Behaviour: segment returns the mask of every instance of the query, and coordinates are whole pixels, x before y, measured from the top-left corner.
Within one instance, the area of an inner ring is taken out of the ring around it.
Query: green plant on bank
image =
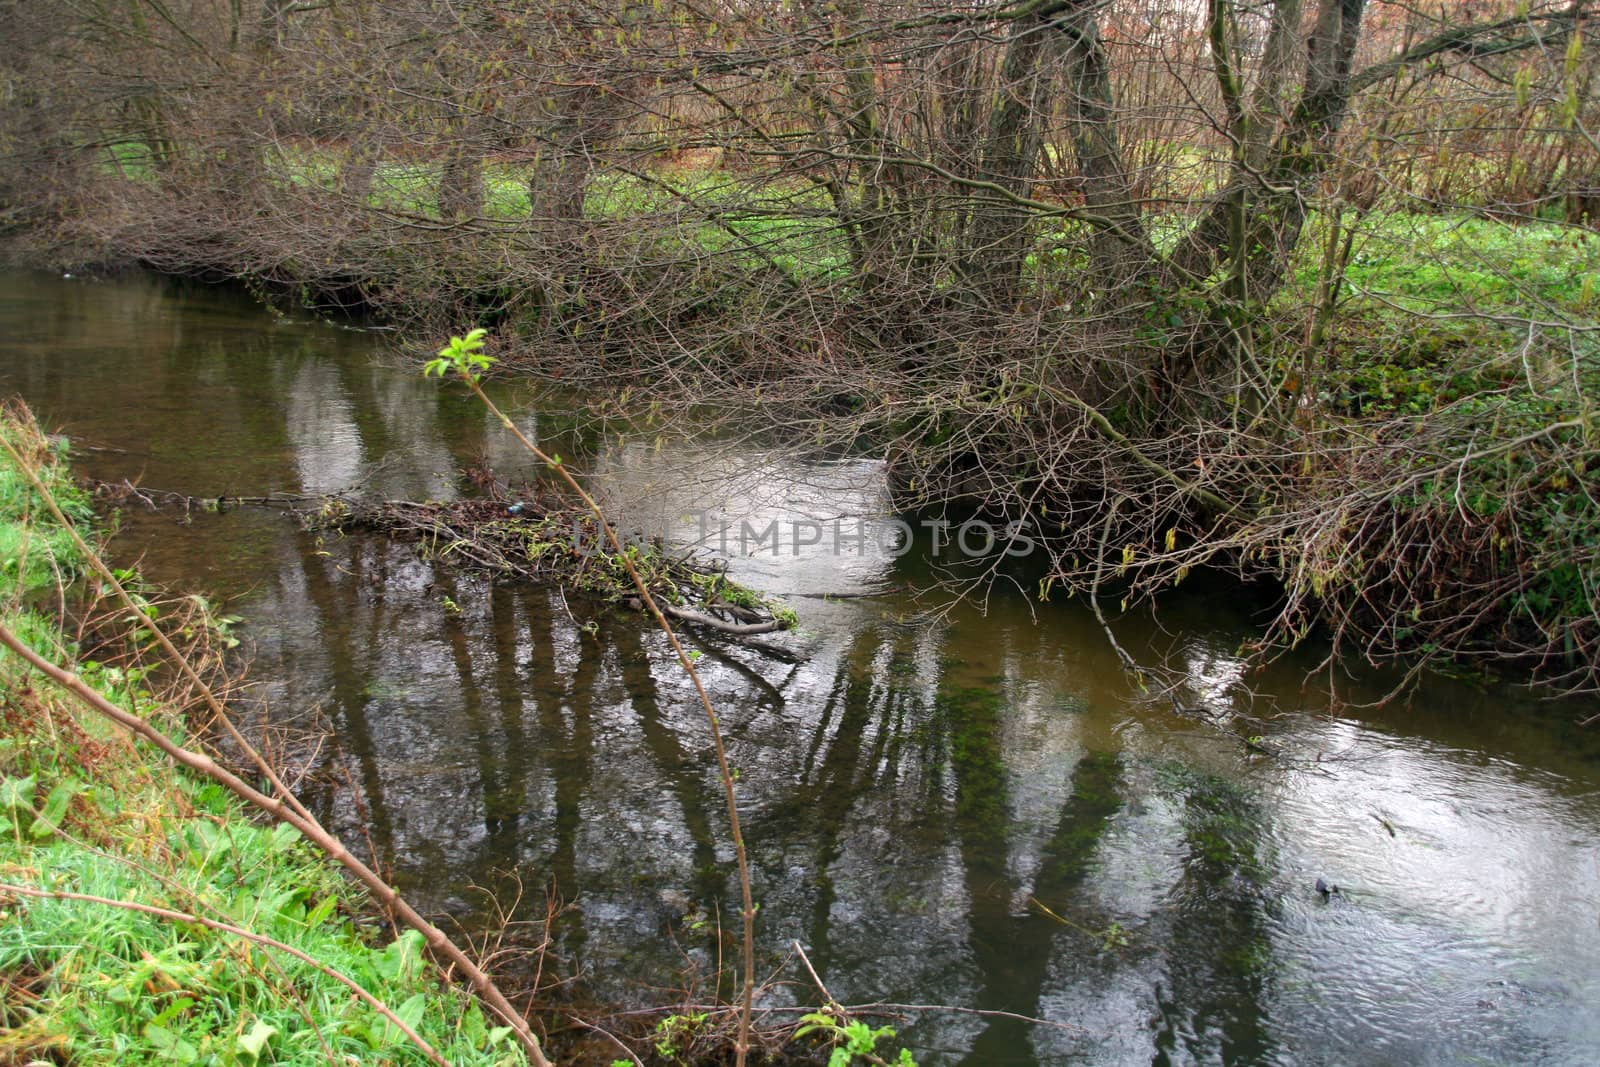
[[[261,1065],[349,1063],[396,1065],[430,1062],[402,1027],[422,1036],[442,1062],[473,1067],[510,1067],[527,1062],[509,1027],[492,1026],[474,1000],[441,986],[422,954],[420,934],[374,939],[360,896],[294,828],[252,822],[237,799],[216,783],[174,769],[159,753],[73,703],[14,653],[0,656],[0,1063]],[[109,699],[178,736],[188,733],[177,709],[156,696],[125,610],[90,619],[101,660],[81,659],[54,611],[76,599],[67,581],[89,568],[50,516],[8,453],[0,453],[0,525],[9,564],[0,594],[0,622],[26,646],[72,671]],[[0,431],[76,523],[87,511],[60,456],[21,414],[6,413]],[[189,636],[218,642],[231,621],[195,604]],[[138,610],[153,611],[155,594],[141,587]]]
[[[707,1017],[706,1012],[682,1014],[674,1013],[660,1020],[655,1027],[653,1043],[656,1053],[665,1059],[681,1062],[680,1057],[685,1050],[687,1044],[703,1026]]]
[[[82,565],[66,532],[51,524],[38,525],[29,518],[43,509],[44,504],[22,473],[9,463],[0,463],[0,578],[18,598],[34,598],[72,582],[82,571]],[[75,522],[87,522],[93,515],[87,496],[72,482],[63,462],[68,446],[65,438],[47,442],[39,437],[36,444],[46,462],[42,469],[46,486],[64,512]],[[8,421],[0,425],[0,431],[14,444],[27,444],[24,429]]]
[[[795,1034],[796,1039],[812,1036],[820,1037],[833,1045],[827,1067],[847,1067],[858,1062],[885,1067],[917,1067],[909,1049],[902,1048],[890,1058],[878,1050],[878,1043],[896,1037],[896,1031],[888,1026],[873,1028],[858,1020],[851,1019],[831,1007],[803,1015]]]

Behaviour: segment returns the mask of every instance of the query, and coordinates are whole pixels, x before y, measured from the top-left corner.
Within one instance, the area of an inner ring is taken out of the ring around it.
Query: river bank
[[[507,1065],[526,1062],[511,1035],[463,993],[439,983],[414,930],[395,937],[376,926],[372,906],[292,826],[262,823],[217,783],[175,767],[151,747],[97,716],[8,651],[0,654],[5,710],[0,740],[0,971],[0,1058],[16,1063],[58,1058],[80,1064],[201,1063],[323,1063],[347,1058],[377,1064]],[[148,635],[99,595],[88,565],[9,454],[0,458],[0,536],[7,578],[0,623],[38,653],[182,742],[195,737],[196,697],[148,654]],[[200,597],[162,597],[125,570],[119,580],[137,591],[145,615],[165,618],[193,662],[217,678],[231,620],[216,615]],[[88,525],[91,510],[64,461],[66,442],[47,442],[24,408],[8,407],[0,419],[0,433],[76,524]]]
[[[665,206],[624,183],[596,193],[587,225],[596,240],[667,240],[673,252],[643,299],[632,265],[654,253],[631,245],[600,262],[569,242],[554,250],[514,212],[463,221],[441,234],[383,201],[357,215],[312,182],[284,201],[259,189],[248,220],[233,199],[197,216],[193,189],[180,174],[169,185],[140,170],[89,169],[69,211],[10,233],[14,254],[81,272],[139,263],[179,276],[239,282],[287,316],[359,311],[397,328],[420,359],[451,333],[486,325],[503,380],[532,388],[556,408],[576,391],[585,399],[571,417],[590,436],[614,432],[751,434],[763,448],[888,460],[894,510],[917,521],[975,515],[1029,527],[1044,596],[1083,596],[1116,585],[1116,601],[1149,605],[1201,570],[1274,592],[1253,642],[1263,663],[1310,638],[1375,665],[1430,666],[1531,681],[1555,694],[1600,688],[1600,441],[1593,428],[1600,369],[1592,290],[1574,280],[1600,271],[1600,236],[1561,223],[1407,213],[1315,217],[1283,294],[1254,310],[1245,353],[1192,324],[1162,298],[1103,338],[1095,308],[1034,309],[1021,321],[933,303],[909,326],[906,308],[879,309],[820,267],[796,280],[804,296],[775,296],[768,279],[692,225],[652,239]],[[1104,366],[1163,366],[1175,359],[1234,362],[1205,381],[1098,381]],[[522,266],[559,256],[560,301]],[[651,178],[692,192],[729,176],[675,171]],[[1337,280],[1325,277],[1324,240],[1345,242]],[[764,315],[729,331],[725,315]]]

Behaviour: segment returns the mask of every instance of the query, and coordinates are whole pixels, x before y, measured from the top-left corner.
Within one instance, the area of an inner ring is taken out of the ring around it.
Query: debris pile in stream
[[[497,485],[490,487],[490,495],[447,502],[395,500],[371,501],[344,494],[200,497],[136,486],[127,482],[94,484],[95,496],[115,504],[139,504],[151,509],[181,509],[186,513],[219,513],[241,507],[278,509],[295,515],[307,531],[342,532],[366,531],[415,544],[424,558],[481,574],[539,583],[556,583],[639,611],[642,607],[626,568],[591,512],[563,502],[547,489],[524,487],[513,496]],[[663,612],[671,618],[742,639],[789,628],[796,622],[792,611],[727,578],[717,561],[668,552],[656,539],[622,538],[622,548]]]

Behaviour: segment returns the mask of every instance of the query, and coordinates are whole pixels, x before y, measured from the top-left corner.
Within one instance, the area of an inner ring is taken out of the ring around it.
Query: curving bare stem
[[[597,501],[582,487],[564,463],[542,451],[494,404],[471,374],[461,369],[460,376],[483,405],[528,452],[555,470],[564,483],[577,495],[598,521],[617,559],[621,560],[640,598],[671,645],[682,669],[691,681],[707,719],[725,797],[741,889],[743,970],[735,1054],[737,1067],[746,1065],[750,1044],[750,1028],[754,996],[754,906],[747,855],[740,824],[733,773],[729,763],[717,713],[690,656],[683,647],[667,618],[667,611],[686,622],[712,621],[691,613],[683,613],[669,605],[665,609],[655,600]],[[756,628],[740,627],[740,633],[762,633],[769,624],[756,624]]]
[[[442,931],[416,911],[394,888],[352,853],[314,818],[303,816],[277,798],[258,791],[204,753],[182,747],[145,720],[117,706],[75,674],[45,660],[24,643],[9,629],[0,623],[0,642],[95,712],[155,746],[176,763],[223,786],[250,805],[290,825],[348,871],[398,919],[422,934],[429,949],[462,971],[479,997],[520,1036],[531,1062],[538,1067],[552,1067],[524,1016],[513,1006],[483,969]]]
[[[155,637],[165,653],[203,697],[208,707],[273,789],[270,794],[254,788],[206,754],[180,746],[143,719],[115,705],[77,675],[44,659],[0,624],[0,641],[91,709],[160,748],[173,761],[220,784],[257,809],[294,827],[345,869],[402,922],[421,933],[432,953],[460,969],[483,1002],[517,1034],[535,1067],[551,1067],[528,1022],[481,967],[445,933],[415,910],[390,884],[356,856],[301,804],[258,750],[235,729],[213,690],[150,618],[140,611],[97,552],[80,536],[34,468],[11,443],[0,436],[0,442],[92,568]]]

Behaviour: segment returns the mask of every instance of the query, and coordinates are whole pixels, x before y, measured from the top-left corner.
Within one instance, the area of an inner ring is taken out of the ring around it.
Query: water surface
[[[1004,584],[951,608],[928,558],[818,545],[738,551],[738,523],[872,521],[888,506],[881,466],[869,460],[802,460],[745,442],[679,442],[640,433],[577,433],[572,410],[535,409],[511,386],[499,395],[528,431],[581,467],[629,520],[691,539],[732,519],[731,570],[759,588],[790,597],[802,620],[799,665],[707,642],[701,664],[729,735],[755,868],[763,962],[775,970],[799,940],[837,998],[1008,1011],[1054,1025],[967,1013],[911,1012],[901,1030],[924,1064],[1169,1063],[1596,1063],[1600,1050],[1600,737],[1573,724],[1598,708],[1436,678],[1381,712],[1351,706],[1382,693],[1385,680],[1340,677],[1340,704],[1300,660],[1249,675],[1236,650],[1250,628],[1242,596],[1227,586],[1203,588],[1116,626],[1134,655],[1181,664],[1196,703],[1215,716],[1252,715],[1280,759],[1254,757],[1236,738],[1136,698],[1087,612]],[[307,787],[348,839],[368,846],[423,908],[481,927],[522,888],[516,918],[542,918],[549,887],[571,906],[556,925],[555,965],[606,996],[657,1004],[692,982],[708,994],[738,918],[724,815],[699,713],[660,638],[637,617],[560,593],[464,578],[380,538],[314,538],[278,513],[243,508],[221,515],[126,512],[116,552],[155,579],[226,600],[253,644],[252,691],[291,753],[316,752]],[[0,278],[0,384],[72,437],[83,473],[202,495],[359,489],[379,497],[446,498],[464,491],[461,467],[484,462],[514,477],[534,469],[460,391],[424,381],[387,335],[273,317],[239,294],[136,275],[96,281],[13,273]],[[793,985],[769,993],[770,1002],[815,1001],[815,992]],[[327,729],[330,742],[315,750],[294,740]],[[1328,901],[1312,888],[1318,876],[1341,887]]]

